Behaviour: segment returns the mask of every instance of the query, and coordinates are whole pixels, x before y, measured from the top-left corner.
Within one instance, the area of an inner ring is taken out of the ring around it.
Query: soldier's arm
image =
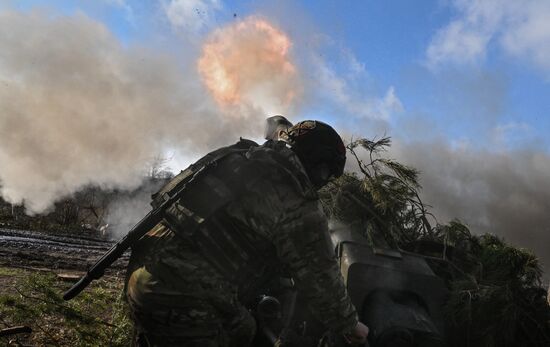
[[[269,152],[261,149],[250,154],[251,160],[255,160],[258,179],[249,186],[249,192],[234,215],[271,241],[275,246],[279,260],[288,267],[296,283],[301,295],[305,296],[312,311],[323,324],[337,332],[350,332],[357,326],[357,315],[346,290],[329,238],[327,221],[315,194],[309,194],[303,190],[308,189],[297,183],[295,176],[274,162]]]
[[[273,235],[273,242],[277,249],[278,256],[290,269],[301,295],[305,295],[311,310],[326,326],[337,332],[349,332],[357,325],[357,316],[356,311],[348,295],[330,242],[326,217],[321,209],[317,200],[307,200],[291,194],[285,197],[285,209],[276,226],[276,230]]]

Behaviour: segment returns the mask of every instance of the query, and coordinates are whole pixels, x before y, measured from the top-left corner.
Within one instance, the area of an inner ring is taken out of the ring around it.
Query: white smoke
[[[82,14],[59,17],[40,11],[25,13],[3,10],[0,14],[0,127],[0,195],[13,204],[23,202],[31,213],[42,212],[61,196],[68,195],[89,184],[99,185],[105,188],[132,188],[137,186],[143,177],[144,163],[168,148],[188,156],[219,146],[235,142],[239,136],[248,136],[254,123],[230,119],[218,109],[207,94],[196,71],[196,66],[182,66],[167,54],[159,53],[143,47],[125,46],[112,35],[105,26]],[[199,53],[197,48],[190,47],[188,57],[191,61]],[[256,114],[256,120],[264,119],[266,114]]]
[[[105,220],[109,236],[117,239],[123,236],[152,209],[150,204],[151,200],[151,195],[157,192],[166,182],[165,180],[155,179],[148,179],[141,184],[139,188],[133,191],[117,194],[114,200],[110,202]]]

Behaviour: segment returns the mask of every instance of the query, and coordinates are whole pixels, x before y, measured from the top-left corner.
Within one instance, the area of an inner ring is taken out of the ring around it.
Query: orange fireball
[[[257,105],[264,109],[286,109],[298,93],[296,92],[297,77],[296,69],[291,61],[289,51],[292,43],[287,35],[264,19],[253,16],[213,32],[202,48],[202,54],[198,62],[198,69],[202,79],[206,86],[220,106],[246,104]]]

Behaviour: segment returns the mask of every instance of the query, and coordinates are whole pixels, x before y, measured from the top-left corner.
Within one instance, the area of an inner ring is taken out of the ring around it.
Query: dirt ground
[[[123,313],[125,304],[120,300],[128,254],[126,254],[109,269],[101,280],[93,282],[78,298],[67,303],[62,300],[61,295],[83,275],[88,267],[92,264],[113,245],[112,241],[90,234],[43,233],[35,231],[7,229],[0,229],[0,330],[20,325],[28,326],[33,330],[31,334],[19,334],[7,337],[0,337],[0,345],[15,346],[89,346],[102,345],[102,341],[118,341],[124,346],[131,328]],[[109,342],[105,345],[119,345]],[[94,335],[101,336],[94,340]]]

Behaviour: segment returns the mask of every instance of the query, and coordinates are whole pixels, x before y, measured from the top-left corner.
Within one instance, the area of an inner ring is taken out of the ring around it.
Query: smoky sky
[[[19,12],[4,10],[0,14],[0,194],[11,203],[24,203],[29,212],[43,212],[56,200],[89,184],[110,188],[134,188],[141,182],[147,163],[168,149],[184,155],[193,156],[214,148],[236,142],[240,136],[249,136],[259,133],[266,115],[260,105],[238,105],[226,110],[220,110],[208,94],[197,73],[196,62],[200,54],[200,45],[176,47],[178,53],[156,50],[153,45],[139,46],[120,42],[104,25],[82,14],[67,16],[55,15],[46,11]],[[265,74],[257,73],[258,82],[266,79]],[[264,88],[264,93],[279,92]],[[235,46],[249,43],[236,41]]]
[[[201,55],[201,45],[181,42],[176,54],[143,42],[143,46],[121,42],[102,24],[82,14],[61,16],[42,11],[18,12],[2,10],[0,16],[0,195],[12,203],[24,203],[30,212],[42,212],[56,200],[89,184],[110,188],[134,188],[141,183],[146,163],[168,149],[192,156],[203,154],[208,150],[235,142],[240,136],[258,138],[263,130],[262,124],[270,108],[257,104],[257,99],[286,100],[290,87],[303,92],[302,100],[284,110],[292,121],[303,119],[295,110],[311,110],[334,116],[333,123],[345,137],[398,135],[389,155],[420,169],[425,203],[431,204],[440,223],[456,217],[468,224],[475,233],[492,232],[517,245],[531,248],[549,265],[550,217],[549,155],[533,146],[522,149],[507,148],[505,152],[458,146],[425,134],[457,124],[438,123],[421,115],[407,127],[404,119],[418,111],[399,101],[401,90],[408,88],[425,88],[418,80],[426,76],[423,72],[378,93],[374,102],[370,92],[357,92],[357,87],[342,76],[324,60],[314,61],[309,58],[326,39],[301,20],[294,20],[300,13],[285,12],[288,23],[281,19],[282,30],[293,40],[289,57],[297,59],[297,74],[271,87],[265,83],[277,69],[259,64],[232,64],[257,69],[244,74],[258,79],[247,82],[248,94],[254,95],[254,103],[234,105],[223,110],[212,99],[197,72],[197,62]],[[476,134],[485,134],[500,123],[500,119],[506,112],[506,80],[497,74],[487,73],[462,78],[461,74],[444,79],[443,91],[450,95],[450,101],[426,87],[426,94],[435,96],[427,102],[442,103],[439,107],[467,120]],[[241,44],[250,52],[250,37],[261,42],[255,34],[231,42],[238,49]],[[350,68],[351,75],[368,75],[368,65],[366,73]],[[389,127],[388,122],[396,119],[395,111],[402,109],[398,120]],[[363,116],[354,114],[357,109],[366,109]],[[219,28],[218,35],[234,27]],[[350,66],[356,67],[355,58],[350,56]],[[216,43],[215,36],[202,41]],[[258,90],[269,94],[255,97]],[[333,109],[319,109],[329,104]]]
[[[467,146],[454,148],[444,140],[427,142],[394,143],[390,155],[401,161],[417,168],[421,171],[422,195],[424,201],[429,204],[440,222],[446,222],[453,218],[458,218],[468,225],[474,234],[489,232],[503,237],[512,244],[532,250],[546,264],[550,264],[550,170],[550,156],[546,152],[531,148],[527,148],[498,152],[473,148]]]

